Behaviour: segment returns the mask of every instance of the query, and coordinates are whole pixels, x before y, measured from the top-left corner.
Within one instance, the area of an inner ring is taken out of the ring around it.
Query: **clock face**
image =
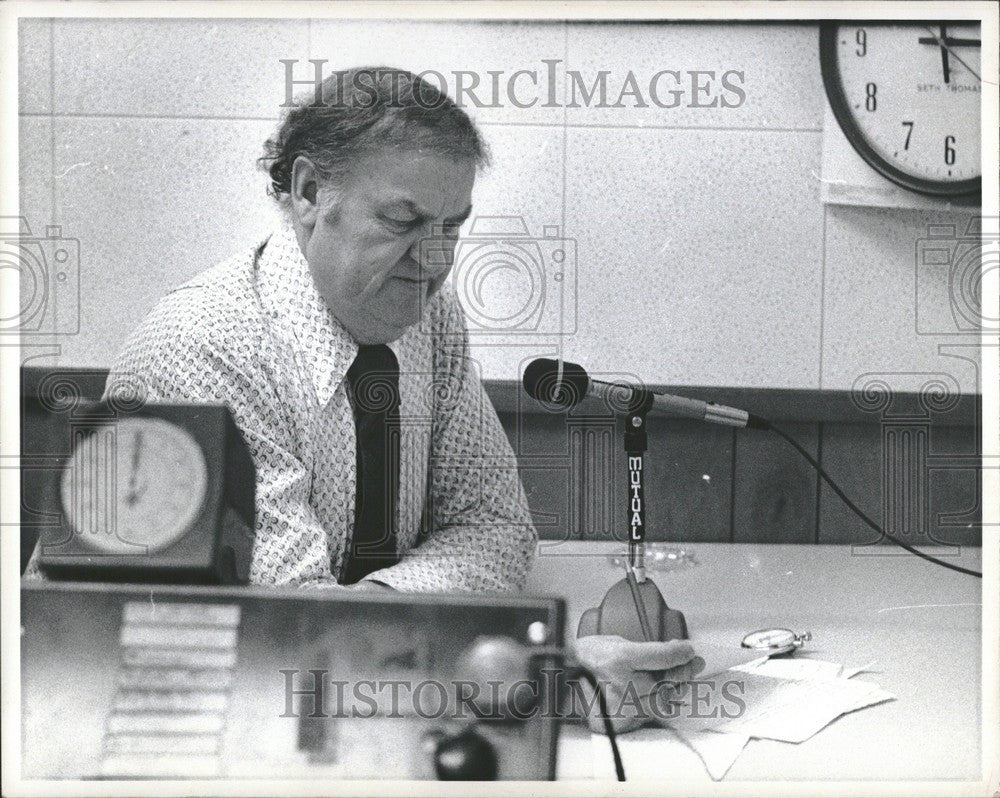
[[[185,430],[162,419],[132,416],[102,428],[79,441],[63,474],[61,492],[64,512],[75,531],[97,550],[111,554],[140,554],[165,548],[182,536],[198,516],[205,498],[207,486],[207,468],[200,446]]]
[[[845,134],[859,154],[881,174],[909,189],[935,195],[954,196],[977,192],[981,184],[980,140],[981,75],[980,60],[980,28],[978,23],[909,22],[897,24],[873,23],[825,24],[821,33],[821,58],[824,81],[832,109]]]

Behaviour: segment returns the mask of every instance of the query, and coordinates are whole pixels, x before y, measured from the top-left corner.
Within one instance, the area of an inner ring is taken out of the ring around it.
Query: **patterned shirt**
[[[205,271],[164,297],[126,344],[108,379],[108,391],[120,379],[144,389],[146,401],[222,402],[228,404],[250,450],[256,467],[256,533],[249,580],[260,585],[334,586],[343,569],[353,527],[355,482],[355,426],[345,377],[359,345],[335,319],[316,288],[291,226],[287,225],[246,254]],[[470,356],[464,319],[453,289],[447,283],[429,302],[421,321],[390,345],[400,364],[401,435],[397,535],[400,562],[366,576],[401,591],[521,589],[537,539],[518,474],[516,460]]]

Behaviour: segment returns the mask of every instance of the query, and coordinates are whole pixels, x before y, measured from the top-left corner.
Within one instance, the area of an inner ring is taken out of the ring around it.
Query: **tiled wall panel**
[[[819,371],[819,320],[821,307],[822,213],[810,171],[819,155],[819,138],[816,134],[687,130],[569,130],[567,152],[567,230],[576,232],[578,255],[578,333],[566,341],[566,358],[578,360],[594,371],[631,370],[650,383],[718,385],[724,373],[731,385],[817,388]]]
[[[873,375],[897,389],[915,390],[936,378],[967,393],[978,389],[978,352],[965,330],[948,270],[923,268],[919,252],[931,224],[954,223],[960,236],[968,214],[835,208],[820,204],[822,97],[815,25],[433,23],[314,20],[63,20],[20,22],[21,203],[33,227],[57,224],[80,242],[80,333],[59,342],[58,362],[67,366],[108,366],[131,329],[169,288],[247,245],[273,225],[276,215],[255,162],[285,99],[285,72],[279,58],[297,59],[296,78],[309,77],[306,58],[328,59],[324,69],[376,62],[442,73],[454,91],[456,70],[501,71],[554,69],[556,106],[474,108],[495,160],[476,188],[476,216],[521,216],[532,240],[557,235],[575,245],[573,284],[547,283],[547,313],[539,324],[495,335],[472,320],[473,345],[485,379],[516,380],[528,359],[560,353],[606,375],[628,375],[661,384],[844,390]],[[651,537],[673,540],[865,541],[863,529],[783,442],[754,434],[664,424],[651,442]],[[621,476],[617,438],[613,466],[604,445],[544,415],[507,428],[516,441],[533,510],[546,536],[603,536],[625,522],[616,492],[584,497],[587,489]],[[563,108],[568,69],[592,79],[605,69],[609,85],[619,85],[631,69],[639,83],[667,70],[742,71],[746,100],[738,108]],[[805,423],[797,431],[867,509],[879,511],[880,451],[870,425]],[[974,472],[941,454],[926,478],[934,531],[941,540],[965,542],[978,539]],[[487,284],[485,297],[493,308],[517,302],[521,286],[511,281]],[[932,445],[953,456],[975,433],[955,428],[934,436]],[[550,279],[552,263],[540,261],[541,277]],[[590,464],[573,471],[574,458]]]
[[[285,80],[280,58],[307,59],[309,23],[305,20],[177,19],[61,19],[54,22],[55,112],[64,114],[277,119],[284,99]]]
[[[271,229],[277,214],[265,194],[265,177],[253,168],[253,161],[271,126],[265,122],[206,120],[56,117],[56,214],[66,232],[81,240],[82,334],[67,340],[61,356],[63,364],[109,366],[121,342],[168,290],[223,259],[249,248]]]

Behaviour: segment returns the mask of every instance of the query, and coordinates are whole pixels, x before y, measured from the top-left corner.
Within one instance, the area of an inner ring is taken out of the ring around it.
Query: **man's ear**
[[[291,178],[291,191],[290,198],[295,217],[302,225],[312,228],[316,223],[319,212],[319,175],[315,166],[310,159],[305,156],[299,155],[293,163]]]

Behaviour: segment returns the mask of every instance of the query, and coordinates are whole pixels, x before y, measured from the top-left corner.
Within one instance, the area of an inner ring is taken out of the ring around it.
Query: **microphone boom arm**
[[[668,416],[686,418],[729,426],[769,429],[768,421],[741,409],[670,394],[654,392],[644,387],[625,383],[612,383],[594,379],[578,364],[540,358],[531,362],[524,372],[523,385],[528,395],[540,401],[570,409],[589,396],[601,400],[608,407],[618,413],[629,413],[641,408],[646,412],[653,410]]]

